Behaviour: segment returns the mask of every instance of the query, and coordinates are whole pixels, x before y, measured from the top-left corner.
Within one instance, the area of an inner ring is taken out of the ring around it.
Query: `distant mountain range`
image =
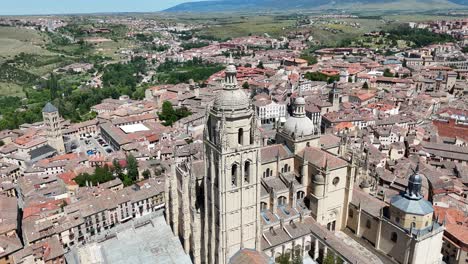
[[[209,0],[211,1],[189,2],[180,4],[166,10],[168,12],[212,12],[235,11],[256,11],[269,10],[273,11],[286,10],[306,10],[329,9],[377,9],[400,10],[414,10],[448,9],[460,7],[461,5],[468,6],[468,0],[331,0],[242,0]]]

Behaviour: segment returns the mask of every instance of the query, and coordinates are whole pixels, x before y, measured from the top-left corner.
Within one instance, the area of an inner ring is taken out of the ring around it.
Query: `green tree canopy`
[[[391,73],[390,68],[389,70],[388,68],[384,70],[383,76],[386,77],[393,77],[395,76]]]
[[[165,126],[171,126],[177,121],[192,114],[186,107],[183,107],[176,110],[173,107],[171,102],[169,101],[164,101],[162,106],[162,110],[159,114],[158,112],[159,119],[164,121],[163,124]]]
[[[129,179],[133,182],[135,182],[138,178],[138,162],[135,157],[131,154],[130,153],[127,157],[127,175]]]

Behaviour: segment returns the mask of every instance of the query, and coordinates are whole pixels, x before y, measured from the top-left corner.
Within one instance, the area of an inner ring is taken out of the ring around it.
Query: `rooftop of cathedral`
[[[122,264],[131,263],[154,263],[155,259],[159,264],[170,264],[174,263],[183,264],[188,264],[192,263],[189,256],[185,253],[179,240],[172,232],[170,228],[166,223],[164,217],[161,212],[153,213],[152,217],[142,218],[137,221],[129,222],[115,229],[110,233],[103,234],[94,241],[89,243],[85,246],[71,251],[66,255],[67,263],[73,264],[84,263]]]

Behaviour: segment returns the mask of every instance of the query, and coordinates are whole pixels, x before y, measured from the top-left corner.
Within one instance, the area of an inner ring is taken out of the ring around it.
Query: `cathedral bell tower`
[[[60,120],[59,112],[57,108],[50,103],[47,103],[43,109],[42,112],[45,128],[46,126],[46,132],[48,144],[56,150],[60,154],[65,154],[65,149],[61,127]]]
[[[206,123],[204,135],[204,143],[206,167],[205,195],[206,209],[205,233],[206,241],[206,263],[228,263],[230,257],[242,248],[261,249],[260,203],[260,170],[261,140],[257,126],[258,122],[247,96],[239,87],[236,79],[237,71],[231,57],[230,62],[225,71],[225,78],[222,91],[217,95],[213,106],[207,113]]]

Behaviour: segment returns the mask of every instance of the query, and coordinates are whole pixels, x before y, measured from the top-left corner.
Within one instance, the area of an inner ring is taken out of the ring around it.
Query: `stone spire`
[[[237,69],[234,63],[234,61],[231,53],[228,62],[228,64],[226,68],[225,72],[224,89],[230,90],[234,89],[238,89],[237,74]]]

